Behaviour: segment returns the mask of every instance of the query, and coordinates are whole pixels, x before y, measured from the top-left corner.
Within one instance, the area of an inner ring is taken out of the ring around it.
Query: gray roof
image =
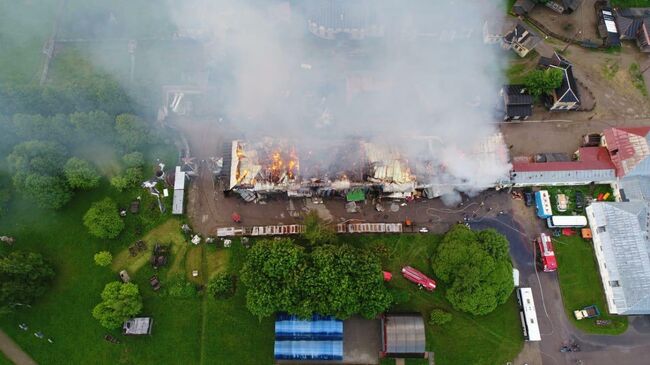
[[[621,194],[623,197],[624,201],[645,200],[650,202],[650,176],[626,176],[619,183]]]
[[[530,50],[534,49],[541,41],[541,37],[534,32],[533,30],[526,26],[523,22],[519,21],[511,31],[504,35],[504,41],[510,44],[517,43],[526,48]]]
[[[527,13],[535,7],[535,2],[531,0],[517,0],[513,5],[513,6],[512,10],[518,15],[523,15]]]
[[[173,201],[172,210],[172,214],[179,215],[183,214],[184,198],[184,190],[174,190]]]
[[[607,271],[609,283],[604,283],[609,300],[613,301],[618,314],[632,315],[639,314],[650,314],[650,242],[648,238],[648,228],[650,221],[650,203],[645,201],[634,201],[632,202],[595,202],[587,208],[589,221],[594,237],[594,242],[600,242],[600,247],[595,248],[601,271]]]
[[[383,320],[383,325],[382,329],[383,333],[382,339],[383,343],[383,352],[390,354],[421,354],[425,352],[425,329],[423,320],[421,315],[412,315],[400,314],[398,315],[387,315]]]
[[[542,171],[517,171],[511,174],[511,181],[517,185],[533,185],[556,184],[590,184],[591,182],[600,183],[611,183],[616,181],[615,169],[597,169],[595,170],[574,170]]]
[[[123,331],[125,335],[140,335],[151,334],[151,332],[153,321],[152,317],[139,317],[137,318],[132,318],[124,322],[123,327]]]

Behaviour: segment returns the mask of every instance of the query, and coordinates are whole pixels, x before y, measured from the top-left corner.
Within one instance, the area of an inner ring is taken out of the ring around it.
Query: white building
[[[650,241],[648,235],[650,220],[650,202],[642,200],[624,202],[595,202],[586,208],[587,216],[592,231],[594,248],[610,313],[624,315],[637,315],[650,314]]]

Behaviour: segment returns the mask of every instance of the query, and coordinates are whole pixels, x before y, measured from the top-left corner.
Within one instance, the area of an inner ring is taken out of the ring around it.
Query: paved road
[[[473,228],[481,229],[491,227],[496,229],[508,237],[515,267],[519,268],[521,286],[530,286],[533,290],[542,337],[542,342],[538,344],[527,344],[524,350],[526,357],[520,359],[522,363],[550,365],[575,365],[579,359],[590,365],[634,365],[650,363],[650,316],[631,317],[628,331],[621,336],[587,335],[577,330],[569,321],[565,313],[556,273],[537,273],[535,269],[535,259],[532,241],[544,228],[541,220],[534,218],[533,209],[524,208],[520,202],[516,202],[515,213],[521,224],[510,215],[505,215],[494,218],[487,218],[471,224]],[[581,346],[582,351],[577,353],[560,353],[559,349],[565,341],[574,341]]]
[[[9,359],[14,363],[18,365],[37,365],[37,363],[16,344],[4,331],[0,330],[0,351]]]

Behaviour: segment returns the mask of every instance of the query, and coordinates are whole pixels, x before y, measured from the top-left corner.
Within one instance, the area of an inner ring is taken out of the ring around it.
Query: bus
[[[533,298],[532,289],[528,287],[523,287],[516,290],[520,309],[520,317],[522,324],[524,337],[526,341],[541,341],[541,337]]]
[[[540,253],[540,258],[544,272],[551,272],[556,271],[557,267],[557,263],[553,248],[551,237],[545,233],[541,233],[537,241]]]
[[[552,216],[552,211],[549,193],[545,190],[535,192],[535,198],[537,214],[538,217],[543,219],[548,218]]]
[[[547,224],[548,228],[580,228],[584,227],[588,225],[587,218],[584,216],[552,216],[547,219]]]

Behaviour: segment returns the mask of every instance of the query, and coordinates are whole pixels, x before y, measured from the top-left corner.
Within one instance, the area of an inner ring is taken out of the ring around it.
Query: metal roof
[[[628,315],[639,314],[650,314],[650,242],[648,238],[648,227],[650,220],[650,203],[645,201],[636,201],[632,202],[594,202],[587,209],[588,216],[595,244],[596,256],[600,264],[601,275],[604,279],[605,292],[609,302],[613,303],[615,308],[610,307],[611,312]]]
[[[184,190],[174,190],[173,199],[172,214],[179,215],[183,214],[184,198]]]
[[[183,190],[185,185],[185,172],[181,171],[181,167],[180,166],[176,166],[175,176],[174,185],[174,189],[177,190]]]
[[[383,352],[387,354],[423,354],[425,351],[425,331],[424,322],[421,315],[392,314],[387,316],[382,321],[382,330]]]
[[[622,195],[625,201],[636,200],[643,200],[650,201],[650,176],[629,176],[620,180],[619,187]]]
[[[617,176],[637,175],[650,176],[650,127],[639,127],[637,128],[608,128],[603,132],[604,141],[610,153],[612,160],[616,167]]]
[[[275,327],[275,334],[274,355],[275,359],[292,360],[343,360],[343,322],[331,316],[322,316],[315,313],[310,320],[304,320],[294,315],[278,314],[276,318]]]
[[[151,334],[152,325],[153,323],[153,319],[149,317],[140,317],[136,318],[132,318],[124,322],[123,327],[123,331],[125,335],[140,335]]]

